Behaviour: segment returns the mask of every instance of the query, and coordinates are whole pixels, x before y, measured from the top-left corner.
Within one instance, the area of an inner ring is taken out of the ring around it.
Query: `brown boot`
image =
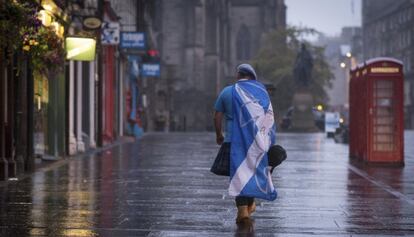
[[[256,207],[256,205],[254,201],[253,202],[252,204],[248,206],[248,211],[250,216],[254,211],[255,213]]]
[[[236,223],[240,223],[247,219],[248,221],[249,217],[249,213],[248,206],[246,205],[244,206],[239,206],[237,207],[238,209],[236,221]]]

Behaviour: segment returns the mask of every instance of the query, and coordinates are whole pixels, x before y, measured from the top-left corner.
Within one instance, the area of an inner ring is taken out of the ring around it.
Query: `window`
[[[249,60],[250,58],[250,33],[247,27],[243,24],[240,28],[238,33],[237,36],[237,40],[236,45],[237,59],[240,60]]]
[[[404,105],[407,106],[411,105],[410,92],[410,83],[409,81],[405,81],[404,84],[405,84],[404,87]]]

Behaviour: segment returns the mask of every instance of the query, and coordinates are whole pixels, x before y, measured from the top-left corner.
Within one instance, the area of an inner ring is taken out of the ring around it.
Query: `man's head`
[[[237,66],[237,79],[245,79],[256,80],[257,78],[255,71],[251,65],[247,64],[239,64],[241,65]]]

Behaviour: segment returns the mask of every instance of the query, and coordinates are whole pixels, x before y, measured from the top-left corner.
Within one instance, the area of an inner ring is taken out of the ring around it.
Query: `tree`
[[[252,63],[257,69],[259,74],[275,87],[275,91],[272,97],[272,103],[277,114],[283,113],[292,105],[292,101],[295,90],[295,84],[293,76],[293,69],[296,56],[300,49],[301,43],[305,43],[313,58],[314,64],[311,83],[309,88],[314,97],[315,103],[320,103],[325,104],[327,100],[327,95],[324,88],[332,86],[330,82],[333,76],[329,66],[324,57],[324,48],[312,45],[308,42],[304,40],[300,40],[304,35],[317,33],[314,29],[289,27],[284,30],[278,30],[267,33],[264,37],[258,53],[254,58]]]

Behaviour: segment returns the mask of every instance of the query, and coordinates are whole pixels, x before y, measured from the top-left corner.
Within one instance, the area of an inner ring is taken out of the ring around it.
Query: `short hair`
[[[242,71],[239,71],[238,74],[243,78],[248,78],[246,77],[251,78],[255,78],[253,77],[255,76],[250,73]]]
[[[251,77],[251,74],[244,72],[240,71],[238,72],[241,77]]]

